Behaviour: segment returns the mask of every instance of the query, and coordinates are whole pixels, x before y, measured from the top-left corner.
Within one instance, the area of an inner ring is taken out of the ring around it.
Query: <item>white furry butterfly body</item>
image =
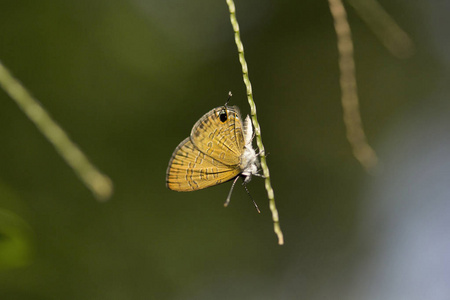
[[[247,114],[244,124],[243,133],[244,131],[244,139],[245,143],[244,150],[241,156],[240,161],[240,166],[242,171],[241,175],[245,176],[244,182],[248,182],[251,180],[251,176],[258,173],[258,162],[256,153],[252,146],[253,132],[251,121],[249,116]]]

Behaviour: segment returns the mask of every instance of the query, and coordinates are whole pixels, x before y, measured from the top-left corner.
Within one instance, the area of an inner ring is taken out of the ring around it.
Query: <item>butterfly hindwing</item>
[[[169,163],[166,176],[167,187],[176,191],[192,191],[209,187],[225,182],[237,176],[242,171],[237,167],[231,167],[224,164],[212,157],[207,155],[198,149],[192,142],[190,136],[183,141],[179,145],[175,150]]]
[[[191,139],[194,145],[202,152],[228,166],[238,166],[240,163],[240,158],[243,152],[244,146],[244,138],[242,125],[242,121],[239,110],[236,106],[222,106],[212,110],[203,116],[194,126],[191,132]]]

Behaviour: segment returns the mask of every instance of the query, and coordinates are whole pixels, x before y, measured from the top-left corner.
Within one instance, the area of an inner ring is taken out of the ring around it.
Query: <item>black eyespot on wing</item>
[[[221,112],[220,110],[219,117],[220,120],[223,124],[226,120],[227,121],[228,118],[226,110],[222,110]]]

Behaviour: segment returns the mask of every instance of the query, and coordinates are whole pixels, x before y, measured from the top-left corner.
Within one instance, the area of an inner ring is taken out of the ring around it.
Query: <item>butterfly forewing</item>
[[[209,187],[225,182],[235,177],[242,171],[237,167],[232,167],[225,165],[212,157],[207,155],[198,149],[192,142],[190,136],[183,141],[179,145],[175,150],[169,163],[166,177],[167,187],[176,191],[192,191]]]
[[[238,108],[234,106],[224,106],[213,109],[202,117],[194,126],[191,132],[191,139],[194,145],[202,152],[224,164],[230,166],[238,166],[240,162],[240,158],[244,148],[244,140],[241,116]]]

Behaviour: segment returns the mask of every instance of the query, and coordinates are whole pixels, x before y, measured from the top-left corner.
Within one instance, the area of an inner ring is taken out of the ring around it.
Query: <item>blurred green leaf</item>
[[[16,194],[5,185],[0,183],[0,270],[10,269],[28,265],[32,259],[32,232],[31,227],[27,224],[25,220],[12,210],[21,213],[24,211],[20,200]]]
[[[28,265],[31,261],[32,257],[32,234],[31,229],[28,225],[22,218],[10,211],[4,209],[0,209],[0,270],[20,267]]]

